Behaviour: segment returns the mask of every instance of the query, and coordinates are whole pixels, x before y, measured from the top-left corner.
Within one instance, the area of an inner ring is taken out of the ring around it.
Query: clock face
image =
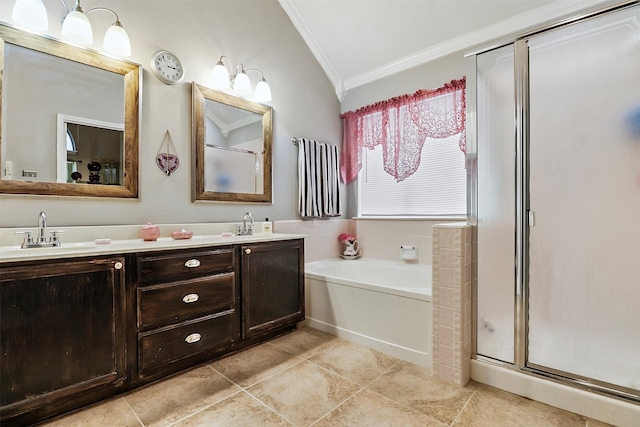
[[[166,51],[159,51],[153,55],[151,62],[152,70],[158,79],[167,84],[174,84],[179,82],[184,76],[184,71],[180,61],[173,53]]]

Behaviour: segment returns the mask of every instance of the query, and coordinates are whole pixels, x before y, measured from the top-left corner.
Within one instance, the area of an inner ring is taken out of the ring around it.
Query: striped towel
[[[339,157],[337,147],[329,144],[319,143],[313,140],[298,137],[298,169],[299,191],[299,213],[302,218],[313,218],[337,216],[341,215],[339,172]]]

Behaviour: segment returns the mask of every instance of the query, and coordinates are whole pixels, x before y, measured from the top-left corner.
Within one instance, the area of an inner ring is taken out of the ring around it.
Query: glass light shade
[[[268,102],[272,100],[272,96],[270,88],[268,84],[264,78],[257,84],[255,91],[255,97],[256,101],[261,102]]]
[[[92,27],[86,15],[80,11],[74,10],[67,14],[67,15],[64,19],[61,32],[62,36],[71,41],[83,45],[89,45],[93,43]]]
[[[238,95],[243,97],[247,97],[251,95],[252,90],[250,81],[246,73],[241,72],[236,75],[234,81],[234,92]]]
[[[215,89],[230,89],[230,77],[228,72],[226,68],[220,60],[214,67],[211,74],[212,84]]]
[[[40,31],[48,30],[48,18],[45,6],[44,5],[41,0],[17,0],[14,6],[12,14],[12,19],[19,24],[30,29]]]
[[[103,41],[103,47],[106,52],[119,56],[131,56],[131,44],[127,33],[117,20],[116,22],[108,28]]]

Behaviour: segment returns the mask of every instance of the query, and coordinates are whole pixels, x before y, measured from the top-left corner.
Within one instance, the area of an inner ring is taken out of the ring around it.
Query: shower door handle
[[[527,223],[528,227],[534,227],[535,225],[535,215],[534,211],[530,210],[528,211],[527,212],[528,216],[527,219]]]

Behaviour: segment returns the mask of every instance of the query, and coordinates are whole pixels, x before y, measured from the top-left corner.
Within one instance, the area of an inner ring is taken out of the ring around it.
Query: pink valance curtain
[[[440,88],[429,90],[420,90],[412,95],[404,95],[361,108],[353,112],[348,112],[341,115],[343,123],[343,143],[340,170],[343,182],[347,183],[355,180],[362,165],[362,147],[372,149],[382,144],[383,152],[384,170],[395,178],[399,183],[414,173],[420,165],[422,148],[426,138],[444,138],[460,134],[459,147],[462,152],[466,153],[466,133],[465,129],[466,117],[466,105],[465,96],[466,80],[463,76],[461,80],[454,80]]]

